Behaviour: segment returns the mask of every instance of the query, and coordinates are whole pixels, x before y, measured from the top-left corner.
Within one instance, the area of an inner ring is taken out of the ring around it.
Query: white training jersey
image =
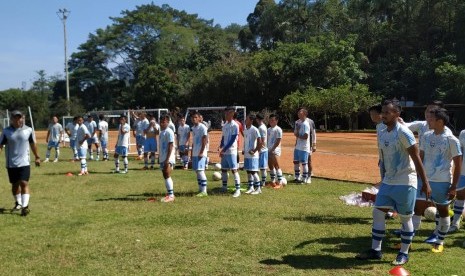
[[[128,123],[124,123],[124,125],[122,125],[120,124],[118,128],[118,137],[117,146],[129,147],[129,141],[130,131],[130,127]]]
[[[308,134],[309,137],[310,135],[310,128],[309,123],[306,119],[305,121],[297,120],[295,123],[295,129],[298,130],[298,134],[299,136],[303,136],[304,134]],[[309,138],[305,139],[297,138],[296,141],[295,149],[303,151],[310,152],[310,140]]]
[[[205,158],[207,155],[208,134],[208,132],[207,128],[204,124],[200,123],[197,125],[192,127],[193,141],[192,157],[193,156],[199,156],[201,148],[202,148],[202,138],[205,136],[207,139],[207,143],[202,153],[202,154]]]
[[[69,138],[71,139],[69,140],[76,140],[77,135],[77,131],[79,127],[79,125],[77,123],[71,122],[66,125],[66,129],[70,132]]]
[[[61,135],[63,131],[63,128],[61,124],[57,123],[51,123],[53,124],[49,124],[48,128],[49,134],[50,132],[49,141],[58,142],[60,141]]]
[[[84,123],[84,124],[89,132],[91,137],[90,138],[94,137],[96,134],[93,133],[96,131],[97,127],[97,125],[95,121],[90,121],[92,122],[87,121],[85,122]]]
[[[441,134],[437,135],[432,131],[427,131],[422,137],[422,141],[420,144],[420,149],[424,154],[423,162],[428,180],[434,182],[451,182],[452,175],[451,174],[451,164],[452,158],[462,155],[459,141],[456,137],[445,132]]]
[[[462,154],[465,150],[465,130],[462,130],[459,135],[459,140],[461,147]],[[465,175],[465,158],[463,158],[462,162],[461,171],[461,175]]]
[[[177,138],[179,142],[179,145],[185,145],[188,143],[188,139],[190,132],[190,127],[186,124],[182,125],[178,125],[177,134]]]
[[[260,136],[263,140],[262,146],[260,150],[261,153],[264,152],[268,151],[267,142],[267,130],[266,125],[262,123],[258,128],[260,135]]]
[[[225,154],[237,154],[237,146],[239,131],[239,127],[237,123],[233,120],[231,122],[227,122],[223,125],[222,130],[222,134],[223,144],[224,146],[228,144],[232,138],[235,135],[235,139],[232,144],[224,153]]]
[[[144,120],[136,120],[135,127],[136,135],[139,136],[144,136],[144,130],[149,126],[149,122],[147,118],[142,119]]]
[[[309,124],[310,129],[309,140],[310,145],[316,144],[316,133],[315,124],[313,120],[307,117],[306,120]]]
[[[255,126],[251,125],[248,129],[246,126],[243,132],[244,132],[244,141],[243,145],[244,157],[247,158],[257,158],[259,157],[259,153],[258,151],[253,154],[250,154],[249,151],[254,150],[257,146],[257,138],[261,138],[259,128],[258,130]]]
[[[159,145],[160,143],[159,152],[159,159],[160,163],[163,162],[175,163],[175,155],[174,144],[175,138],[174,133],[171,128],[167,127],[166,129],[162,130],[161,131],[159,137]],[[173,142],[173,148],[169,157],[168,154],[169,144]]]
[[[419,144],[421,147],[421,143],[422,137],[426,132],[430,131],[427,121],[412,121],[414,122],[406,123],[404,124],[413,132],[417,132],[418,136]],[[446,126],[445,129],[446,133],[449,134],[453,135],[452,131]]]
[[[16,168],[28,166],[30,165],[30,143],[36,143],[32,128],[24,125],[19,128],[15,128],[11,126],[4,128],[0,139],[0,144],[5,146],[5,150],[6,168]]]
[[[106,121],[102,120],[98,122],[98,129],[100,130],[101,134],[101,139],[105,141],[109,140],[108,139],[108,123]]]
[[[90,136],[91,135],[87,128],[85,124],[83,124],[79,126],[78,127],[76,141],[80,142],[83,141],[83,142],[80,146],[80,148],[85,149],[87,149],[88,148],[87,139],[84,139],[86,134]]]
[[[393,185],[405,185],[417,188],[417,177],[414,164],[410,157],[407,149],[416,144],[415,138],[412,132],[404,125],[397,123],[390,132],[387,128],[380,130],[378,140],[379,144],[378,145],[381,155],[381,160],[384,164],[385,174],[383,179],[383,183]]]
[[[169,125],[168,123],[168,128],[169,128],[174,132],[172,133],[176,133],[176,131],[174,123],[170,120]]]
[[[152,120],[150,120],[149,124],[145,130],[146,136],[151,137],[155,137],[156,133],[159,131],[160,127],[154,119]]]
[[[267,145],[269,150],[271,150],[278,139],[282,139],[282,135],[283,135],[282,129],[279,126],[275,125],[277,126],[268,128],[267,133]],[[278,156],[282,155],[281,154],[281,141],[278,146],[274,149],[273,153]]]

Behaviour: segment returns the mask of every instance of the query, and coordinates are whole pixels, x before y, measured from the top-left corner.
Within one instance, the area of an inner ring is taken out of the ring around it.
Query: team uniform
[[[57,123],[53,123],[48,126],[49,135],[48,146],[47,144],[46,159],[43,161],[45,162],[49,161],[50,153],[51,148],[54,148],[56,153],[54,162],[57,162],[59,157],[60,150],[60,144],[61,136],[63,132],[63,128],[61,124]]]
[[[66,129],[69,131],[70,135],[69,134],[70,143],[70,147],[73,151],[73,159],[76,160],[78,159],[77,144],[76,140],[77,135],[77,131],[79,127],[79,126],[77,123],[71,122],[66,125]]]
[[[93,157],[92,144],[98,144],[98,138],[95,132],[96,132],[97,126],[96,122],[92,120],[93,121],[85,121],[84,124],[88,130],[90,134],[90,138],[87,139],[88,148],[90,159],[93,160]],[[98,148],[97,149],[97,155],[99,155]]]
[[[261,138],[260,131],[255,126],[251,125],[248,129],[247,126],[244,130],[244,139],[243,143],[244,161],[244,170],[246,170],[248,175],[248,185],[249,187],[246,193],[251,194],[257,194],[261,193],[261,188],[260,179],[257,172],[259,171],[259,160],[260,152],[255,152],[251,153],[251,151],[254,151],[257,146],[257,139]]]
[[[149,152],[151,154],[150,159],[151,157],[151,166],[152,170],[154,168],[155,160],[155,153],[157,150],[157,142],[156,135],[160,128],[158,124],[157,124],[155,120],[150,120],[149,124],[145,130],[146,136],[144,146],[144,169],[148,169],[148,156]]]
[[[193,134],[192,141],[193,142],[192,149],[192,166],[193,170],[197,172],[197,179],[199,187],[199,192],[198,196],[203,196],[207,195],[207,179],[205,173],[207,162],[207,146],[206,144],[202,152],[201,151],[204,137],[208,140],[208,132],[207,128],[204,124],[200,123],[192,127],[192,136]]]
[[[144,148],[143,148],[145,144],[146,135],[144,134],[144,130],[149,126],[149,122],[147,118],[145,118],[142,120],[138,119],[135,124],[136,143],[138,152],[138,156],[141,156],[144,152]]]
[[[267,176],[268,160],[267,136],[267,129],[264,123],[263,123],[259,125],[258,130],[262,139],[262,146],[259,153],[259,168],[261,172],[261,181],[260,185],[263,187],[265,184]]]
[[[454,202],[454,206],[453,208],[454,214],[453,219],[451,223],[451,228],[456,228],[453,230],[457,231],[460,227],[460,221],[464,210],[465,202],[464,200],[456,198]],[[461,171],[459,181],[456,190],[457,192],[462,191],[465,189],[465,157],[462,161]],[[461,130],[459,137],[459,140],[462,152],[463,154],[465,147],[465,130]]]
[[[379,133],[386,128],[386,125],[383,123],[381,122],[376,125],[376,127],[377,141],[379,157],[378,166],[380,171],[381,181],[383,180],[384,174],[384,166],[382,162],[381,154],[379,146]]]
[[[81,165],[81,175],[86,174],[87,174],[87,165],[86,161],[88,146],[88,139],[85,139],[86,135],[90,136],[91,135],[84,123],[79,126],[78,124],[78,127],[76,139],[80,147],[77,149],[78,153],[78,158],[80,159]],[[79,144],[82,140],[82,144]]]
[[[115,156],[115,172],[120,172],[119,167],[119,156],[123,156],[124,171],[120,171],[123,173],[127,173],[128,171],[128,160],[127,158],[129,143],[130,128],[129,124],[125,123],[124,124],[120,124],[118,134],[118,139],[115,151],[116,155]]]
[[[300,182],[306,182],[308,177],[308,160],[310,151],[310,138],[305,139],[297,138],[294,151],[294,159],[295,181]],[[299,120],[295,123],[296,132],[298,129],[298,136],[302,136],[306,134],[310,137],[310,126],[307,120],[303,121]],[[300,172],[300,163],[302,166],[302,177],[301,179]]]
[[[186,170],[187,169],[189,161],[189,157],[188,153],[189,147],[189,143],[190,127],[186,124],[182,125],[178,125],[177,134],[178,144],[179,148],[178,149],[180,157],[181,155],[183,166]]]
[[[432,192],[431,194],[431,198],[436,205],[449,205],[451,201],[448,198],[448,192],[450,188],[452,179],[451,170],[451,162],[454,157],[463,155],[462,153],[459,140],[454,136],[445,132],[437,136],[433,131],[429,131],[423,134],[420,150],[424,153],[423,162],[428,180],[429,180]],[[442,245],[450,226],[450,217],[448,216],[443,218],[439,216],[437,225],[433,235],[437,239],[436,244]],[[417,198],[427,199],[420,192],[421,186],[419,182]]]
[[[224,151],[221,159],[222,175],[222,187],[223,191],[227,191],[227,187],[228,177],[227,170],[229,169],[235,171],[234,176],[235,186],[236,190],[235,197],[240,196],[240,177],[237,171],[238,167],[237,158],[237,138],[239,134],[239,127],[237,123],[233,120],[224,124],[222,128],[222,137],[220,146]]]
[[[164,168],[167,162],[169,166],[173,167],[176,161],[175,156],[174,143],[175,145],[175,136],[173,130],[168,127],[161,131],[159,137],[159,143],[160,145],[159,152],[160,168]],[[173,182],[170,176],[169,178],[165,179],[165,186],[167,190],[167,198],[164,199],[166,201],[170,198],[174,198],[174,193]],[[169,156],[168,155],[170,144],[172,144],[173,148]]]
[[[277,125],[273,127],[268,128],[267,133],[267,145],[269,153],[277,156],[281,156],[281,143],[272,151],[271,151],[274,145],[278,139],[282,139],[283,135],[283,132],[281,128]],[[269,168],[271,169],[270,173],[271,181],[275,183],[275,177],[277,177],[277,180],[281,185],[282,181],[282,171],[281,169],[275,170],[275,168]]]
[[[108,131],[109,129],[108,124],[105,120],[101,120],[98,124],[98,128],[101,134],[100,139],[101,148],[103,153],[103,160],[108,160]],[[97,161],[99,158],[100,157],[97,157]]]

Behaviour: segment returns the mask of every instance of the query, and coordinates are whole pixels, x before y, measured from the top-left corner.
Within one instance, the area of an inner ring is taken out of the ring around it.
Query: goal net
[[[208,154],[210,163],[216,163],[220,161],[218,150],[221,142],[222,131],[222,127],[225,122],[224,114],[224,110],[227,106],[218,106],[216,107],[191,107],[187,108],[185,118],[187,124],[192,125],[190,118],[190,114],[197,111],[201,114],[203,118],[203,122],[207,125],[209,132],[208,131],[209,139],[209,145]],[[236,119],[244,125],[245,125],[246,110],[246,106],[233,106],[236,112]],[[243,141],[241,136],[241,141]],[[239,146],[242,147],[242,144]]]

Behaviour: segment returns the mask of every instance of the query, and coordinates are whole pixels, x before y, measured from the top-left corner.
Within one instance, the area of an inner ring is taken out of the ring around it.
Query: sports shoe
[[[154,166],[153,165],[149,167],[151,168],[149,169],[154,170]]]
[[[22,209],[22,207],[19,203],[15,202],[15,206],[11,209],[11,213],[18,211]]]
[[[295,179],[294,178],[293,183],[297,184],[301,184],[302,182],[303,181],[299,179]]]
[[[174,196],[170,196],[169,195],[165,196],[165,197],[161,199],[161,202],[167,203],[170,202],[174,202],[175,198]]]
[[[253,187],[251,187],[244,193],[246,194],[250,194],[255,191]]]
[[[276,181],[270,181],[272,182],[265,183],[265,185],[263,186],[272,188],[276,185]]]
[[[119,169],[117,170],[112,171],[112,173],[120,173],[120,170]]]
[[[434,253],[442,253],[444,250],[444,245],[442,244],[434,244],[432,249],[430,250]]]
[[[311,177],[308,177],[308,179],[307,177],[303,183],[307,184],[311,184],[312,182]]]
[[[119,171],[120,174],[126,174],[129,172],[126,170],[122,170],[124,171]]]
[[[381,259],[382,257],[382,253],[383,252],[372,249],[369,249],[369,250],[362,252],[355,256],[356,259],[362,260],[377,259]]]
[[[432,244],[436,243],[438,240],[438,236],[433,233],[433,234],[424,241],[425,243]]]
[[[43,163],[45,163],[49,162],[49,158],[45,158],[47,159],[44,159]]]
[[[27,216],[30,212],[29,208],[28,207],[27,205],[25,208],[24,206],[21,210],[21,216]]]
[[[455,225],[451,225],[448,231],[448,233],[454,233],[459,231],[460,227],[460,225],[456,224]]]
[[[392,263],[392,264],[397,266],[398,265],[403,265],[408,262],[409,258],[408,254],[407,254],[400,252],[399,252],[396,258]]]
[[[208,193],[206,192],[200,192],[195,196],[198,197],[207,197],[208,195]]]
[[[240,189],[236,189],[233,195],[234,198],[236,198],[240,196],[241,194],[241,193]]]
[[[146,166],[145,165],[142,169],[141,167],[141,170],[146,170],[150,169]]]
[[[261,188],[257,188],[256,190],[251,193],[251,195],[258,195],[262,193]]]
[[[84,171],[81,171],[78,175],[78,176],[82,176],[88,174]]]
[[[58,162],[58,159],[56,157],[53,161],[54,163]]]

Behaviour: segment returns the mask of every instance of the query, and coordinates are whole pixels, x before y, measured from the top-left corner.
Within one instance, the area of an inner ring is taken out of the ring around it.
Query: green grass
[[[337,197],[365,188],[359,184],[315,179],[311,185],[290,185],[281,190],[266,189],[261,196],[243,195],[237,199],[218,193],[220,182],[209,181],[210,197],[196,199],[197,186],[195,174],[191,171],[176,170],[173,174],[177,198],[173,205],[147,201],[148,197],[162,198],[165,190],[160,171],[139,171],[142,164],[137,161],[130,161],[130,173],[126,175],[109,174],[114,162],[88,162],[90,176],[64,176],[68,171],[79,172],[79,163],[62,162],[50,163],[32,169],[30,216],[11,215],[7,209],[0,217],[0,264],[0,275],[161,275],[305,275],[387,275],[397,251],[387,248],[399,239],[391,237],[383,244],[384,256],[382,261],[363,262],[354,259],[355,254],[371,246],[371,209],[345,206]],[[404,267],[414,275],[458,275],[463,272],[463,232],[446,237],[446,252],[436,255],[430,252],[430,246],[420,242],[429,235],[434,223],[424,223],[419,235],[415,238],[410,262]],[[5,170],[1,169],[4,182],[0,189],[0,207],[8,209],[14,206]],[[388,229],[395,229],[400,225],[396,219],[388,223]],[[62,149],[64,158],[69,158],[68,149]],[[2,156],[0,165],[5,164]]]

